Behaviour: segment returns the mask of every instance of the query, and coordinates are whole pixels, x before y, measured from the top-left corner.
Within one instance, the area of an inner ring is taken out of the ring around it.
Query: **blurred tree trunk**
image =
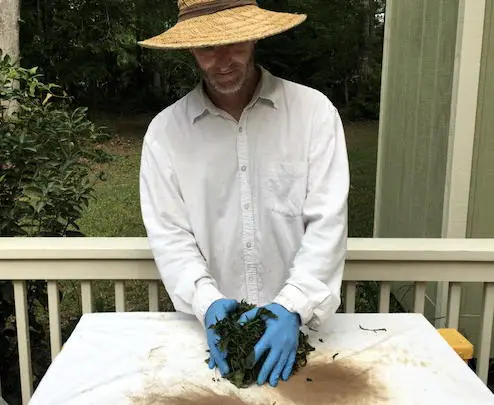
[[[19,0],[0,0],[0,48],[4,55],[9,54],[14,61],[17,61],[19,56],[19,29],[20,7]]]
[[[153,86],[155,90],[156,91],[160,93],[162,90],[162,84],[161,73],[157,71],[154,71],[153,74]]]
[[[361,69],[361,74],[364,81],[369,77],[370,73],[370,56],[372,51],[372,47],[374,39],[374,28],[376,7],[375,0],[362,0],[362,4],[364,9],[364,51],[362,56]]]
[[[20,8],[20,0],[0,0],[0,50],[3,56],[7,54],[9,55],[13,63],[18,63],[20,54],[19,45],[19,30]],[[7,115],[11,113],[15,108],[12,102],[5,106]]]

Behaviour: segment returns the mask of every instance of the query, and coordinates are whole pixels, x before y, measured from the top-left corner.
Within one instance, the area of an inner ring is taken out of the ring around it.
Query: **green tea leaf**
[[[242,325],[238,321],[241,315],[256,307],[254,305],[241,301],[238,307],[225,318],[211,327],[218,335],[220,339],[218,345],[219,349],[228,353],[226,359],[230,369],[230,373],[224,377],[238,388],[245,388],[255,383],[264,362],[270,352],[265,352],[256,364],[255,361],[254,346],[261,338],[265,332],[266,328],[266,320],[276,318],[275,314],[265,308],[261,308],[254,317]],[[292,371],[295,372],[307,363],[307,354],[315,349],[308,342],[308,336],[299,331],[299,346],[297,352],[296,363]]]

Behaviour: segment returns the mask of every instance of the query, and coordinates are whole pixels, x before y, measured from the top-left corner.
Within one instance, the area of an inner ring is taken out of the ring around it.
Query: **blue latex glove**
[[[223,377],[230,371],[226,361],[227,353],[221,352],[217,346],[220,337],[210,327],[225,318],[229,312],[235,310],[239,303],[236,300],[222,298],[213,302],[205,313],[205,323],[207,338],[210,354],[209,368],[212,369],[217,365]]]
[[[284,381],[288,380],[292,372],[295,361],[298,344],[300,321],[299,315],[289,311],[281,305],[273,303],[265,306],[263,306],[277,316],[277,318],[265,317],[266,325],[266,330],[264,334],[254,347],[255,363],[257,363],[265,351],[269,349],[269,353],[259,373],[257,383],[260,385],[264,384],[269,376],[269,382],[271,386],[275,387],[278,383],[280,375]],[[241,315],[238,321],[242,324],[255,317],[259,308],[255,308]]]

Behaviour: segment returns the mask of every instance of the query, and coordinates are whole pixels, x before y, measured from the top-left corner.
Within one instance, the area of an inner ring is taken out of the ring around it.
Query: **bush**
[[[90,163],[94,161],[100,162],[110,159],[108,155],[96,147],[96,143],[109,137],[103,130],[88,120],[86,108],[70,108],[69,97],[64,94],[55,94],[59,87],[53,84],[45,84],[39,81],[40,75],[36,74],[37,68],[25,69],[12,65],[8,56],[0,59],[0,100],[2,104],[0,122],[0,236],[82,236],[76,223],[92,197],[94,192],[94,184],[90,177]]]
[[[87,117],[85,108],[71,106],[71,99],[56,84],[43,84],[36,68],[26,69],[15,66],[7,55],[3,57],[0,50],[0,237],[33,236],[82,236],[77,223],[94,192],[94,181],[90,173],[91,163],[107,161],[111,157],[96,147],[98,142],[109,137],[102,128],[96,126]],[[16,403],[19,393],[14,307],[12,283],[0,280],[0,374],[4,391],[10,403]],[[27,283],[34,384],[45,371],[49,363],[49,356],[47,332],[36,316],[36,308],[47,308],[46,284],[41,281]]]

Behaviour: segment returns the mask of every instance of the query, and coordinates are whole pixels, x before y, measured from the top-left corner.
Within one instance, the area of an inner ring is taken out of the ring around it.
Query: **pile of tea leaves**
[[[232,383],[239,388],[245,388],[256,382],[257,378],[262,366],[270,351],[266,351],[255,365],[254,347],[263,335],[266,329],[265,318],[276,318],[275,314],[263,307],[258,311],[256,316],[242,325],[238,321],[240,317],[243,313],[256,307],[242,300],[236,309],[230,313],[227,317],[210,327],[215,330],[220,339],[218,345],[220,350],[227,352],[227,362],[230,372],[225,377]],[[299,330],[299,341],[295,363],[293,367],[292,374],[296,372],[300,367],[304,367],[307,362],[307,356],[311,351],[316,350],[308,343],[308,336]],[[210,360],[206,359],[206,364]]]

